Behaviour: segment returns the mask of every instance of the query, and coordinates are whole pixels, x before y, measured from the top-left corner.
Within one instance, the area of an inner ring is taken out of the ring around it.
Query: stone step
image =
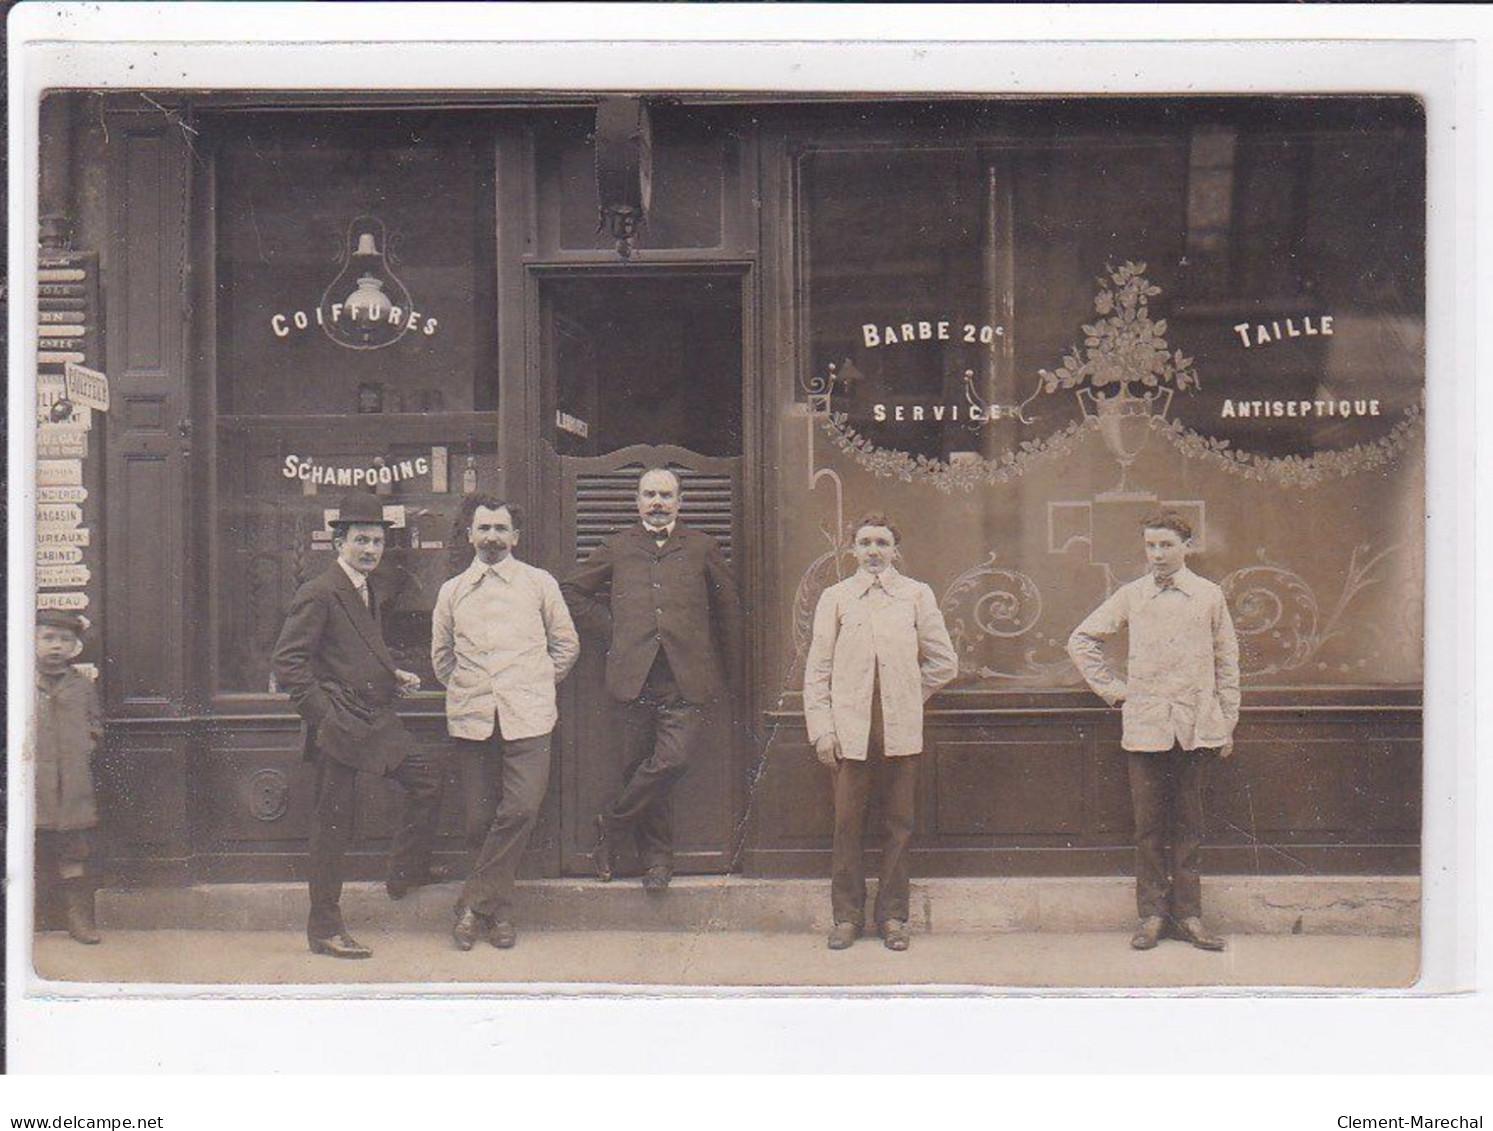
[[[517,919],[526,929],[792,932],[826,930],[830,924],[828,882],[821,880],[728,877],[677,877],[666,894],[646,895],[636,880],[606,884],[566,878],[520,883]],[[1417,877],[1339,876],[1222,876],[1204,882],[1205,919],[1212,928],[1229,933],[1409,936],[1419,933],[1420,883]],[[921,933],[1128,931],[1135,919],[1133,883],[1125,877],[939,878],[913,882],[910,926]],[[303,928],[308,904],[305,885],[292,883],[198,884],[183,888],[101,889],[96,900],[100,924],[108,929],[293,930]],[[419,889],[395,903],[378,883],[348,883],[341,904],[350,928],[366,925],[388,930],[442,931],[449,927],[459,885],[452,883]]]

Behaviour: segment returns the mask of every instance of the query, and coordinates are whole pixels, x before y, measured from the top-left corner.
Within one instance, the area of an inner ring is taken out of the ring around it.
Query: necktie
[[[666,528],[659,528],[654,533],[654,539],[657,547],[662,548],[666,543],[670,534]]]

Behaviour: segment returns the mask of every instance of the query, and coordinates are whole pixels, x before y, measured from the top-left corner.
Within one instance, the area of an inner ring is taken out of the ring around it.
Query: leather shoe
[[[1189,943],[1196,948],[1209,951],[1222,951],[1227,947],[1224,939],[1207,931],[1200,917],[1193,916],[1182,919],[1174,924],[1173,933],[1178,940]]]
[[[890,919],[881,924],[880,932],[887,949],[895,951],[906,951],[910,944],[910,938],[905,921],[897,919]]]
[[[861,929],[857,924],[849,922],[836,922],[828,936],[827,947],[832,950],[841,950],[849,948],[861,934]]]
[[[1164,919],[1160,916],[1149,916],[1141,921],[1130,941],[1131,948],[1138,950],[1148,950],[1156,947],[1163,933],[1166,924]]]
[[[647,892],[655,894],[665,892],[671,883],[672,876],[671,869],[666,865],[652,865],[646,871],[642,879],[643,889]]]
[[[342,959],[366,959],[372,957],[372,951],[352,938],[345,930],[336,935],[324,938],[313,938],[308,936],[308,944],[311,953]]]
[[[488,932],[489,924],[485,917],[469,908],[463,908],[454,922],[452,934],[457,948],[462,951],[470,951],[478,940]]]
[[[596,842],[592,852],[592,860],[596,877],[601,883],[608,883],[613,879],[614,864],[612,850],[609,840],[605,815],[597,815],[595,819]]]
[[[517,937],[516,926],[510,921],[499,921],[494,923],[489,933],[489,940],[492,946],[501,949],[510,949],[516,945]]]
[[[403,898],[411,891],[419,887],[442,883],[456,878],[456,873],[451,867],[441,864],[432,864],[424,874],[416,876],[390,876],[386,881],[386,892],[392,900],[399,900]]]

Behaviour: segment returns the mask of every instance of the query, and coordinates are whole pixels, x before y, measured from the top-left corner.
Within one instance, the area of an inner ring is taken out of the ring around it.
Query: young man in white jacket
[[[1234,627],[1221,587],[1187,570],[1186,557],[1192,545],[1192,529],[1183,516],[1167,511],[1147,517],[1142,524],[1149,573],[1119,588],[1073,631],[1067,652],[1094,692],[1122,711],[1122,747],[1126,752],[1136,831],[1136,884],[1139,924],[1130,943],[1137,950],[1153,949],[1166,932],[1203,950],[1223,950],[1225,940],[1206,931],[1202,921],[1199,852],[1205,832],[1203,772],[1213,757],[1229,757],[1240,708],[1239,651]],[[1129,626],[1129,653],[1125,679],[1111,672],[1102,653],[1102,640]]]
[[[857,573],[821,594],[803,681],[807,731],[819,761],[833,770],[835,809],[832,893],[834,925],[827,944],[832,949],[847,949],[863,929],[866,892],[861,838],[875,768],[881,773],[881,804],[886,833],[874,919],[889,950],[908,949],[909,848],[915,825],[916,786],[923,743],[923,703],[958,674],[957,657],[931,587],[900,574],[894,566],[901,535],[884,515],[870,514],[857,524],[852,547],[858,563]]]

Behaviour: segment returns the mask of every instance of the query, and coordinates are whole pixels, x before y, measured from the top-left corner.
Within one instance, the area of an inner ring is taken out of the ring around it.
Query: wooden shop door
[[[739,597],[744,590],[741,559],[743,495],[743,276],[738,273],[667,270],[566,273],[542,279],[538,288],[544,423],[555,473],[545,497],[560,499],[559,538],[554,570],[561,579],[608,535],[637,522],[636,487],[641,472],[653,466],[668,467],[683,484],[680,520],[717,538],[733,566]],[[595,816],[620,788],[623,766],[621,710],[604,689],[605,655],[609,642],[582,631],[582,658],[561,689],[556,748],[561,796],[562,873],[589,875]],[[742,739],[743,702],[730,702],[713,711],[691,769],[673,790],[676,870],[687,874],[730,871],[741,802],[739,784],[747,756]],[[619,862],[625,873],[634,862],[628,844]]]

